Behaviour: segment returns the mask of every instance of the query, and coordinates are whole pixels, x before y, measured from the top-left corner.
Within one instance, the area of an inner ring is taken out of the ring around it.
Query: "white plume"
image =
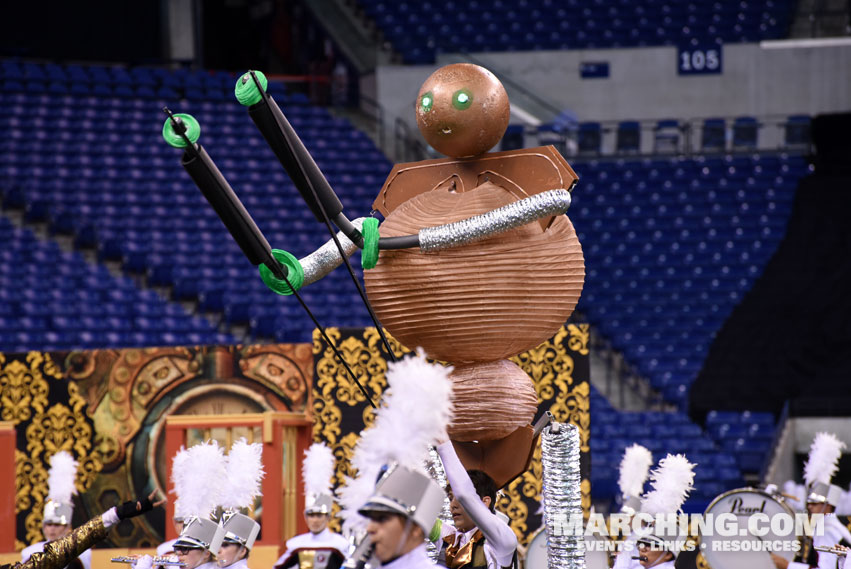
[[[226,473],[227,477],[220,505],[226,510],[235,510],[252,506],[256,497],[262,494],[261,481],[265,475],[262,462],[262,443],[247,444],[245,438],[241,438],[233,444],[228,454],[226,465]]]
[[[421,349],[418,354],[388,365],[387,380],[388,386],[372,427],[362,432],[352,457],[352,467],[357,470],[357,479],[347,478],[346,483],[338,492],[343,509],[341,513],[346,531],[364,530],[366,520],[356,512],[373,493],[378,475],[382,466],[395,462],[411,469],[423,471],[423,464],[428,456],[428,447],[448,438],[446,430],[452,416],[450,367],[428,363]]]
[[[804,478],[808,488],[815,482],[830,484],[831,479],[838,469],[838,462],[845,444],[832,433],[820,432],[815,437],[811,445],[808,460],[804,468]]]
[[[648,476],[649,470],[653,462],[651,451],[640,445],[634,443],[631,447],[626,448],[619,468],[619,474],[618,485],[623,496],[628,497],[638,497],[642,495],[644,484]]]
[[[77,494],[77,490],[75,485],[78,463],[68,451],[58,451],[50,460],[50,467],[48,475],[48,493],[47,498],[60,503],[70,503],[73,495]]]
[[[673,455],[669,454],[659,462],[659,467],[653,470],[650,475],[652,489],[642,500],[641,511],[651,515],[679,512],[689,493],[693,489],[694,471],[695,464],[690,463],[684,455]]]
[[[805,486],[802,484],[798,484],[791,480],[787,480],[783,485],[783,493],[787,496],[786,501],[792,508],[799,511],[805,509],[807,494]]]
[[[305,495],[331,494],[331,481],[335,472],[335,458],[332,450],[323,443],[314,443],[305,451],[305,455],[302,467],[302,472],[305,489]]]
[[[173,459],[172,480],[177,498],[175,502],[175,516],[186,518],[192,517],[209,518],[221,502],[220,498],[227,479],[225,459],[223,451],[215,440],[205,443],[197,444],[187,449],[182,448]]]

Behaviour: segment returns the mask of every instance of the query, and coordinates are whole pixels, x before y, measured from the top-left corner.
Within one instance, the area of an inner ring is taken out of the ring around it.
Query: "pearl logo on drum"
[[[744,506],[744,500],[740,497],[733,500],[731,504],[730,513],[737,515],[750,515],[756,513],[765,513],[766,501],[762,500],[759,507],[748,507]]]

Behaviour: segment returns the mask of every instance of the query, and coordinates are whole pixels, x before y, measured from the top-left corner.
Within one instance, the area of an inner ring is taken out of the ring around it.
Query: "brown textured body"
[[[377,315],[396,338],[409,347],[422,347],[430,357],[454,363],[493,361],[514,355],[536,346],[551,337],[572,312],[580,295],[584,278],[584,262],[580,245],[572,225],[566,216],[558,216],[546,232],[535,222],[472,244],[431,253],[409,250],[383,251],[375,268],[365,273],[365,283]],[[458,194],[445,189],[419,194],[395,209],[381,226],[381,237],[415,233],[418,229],[461,220],[514,202],[518,199],[503,187],[487,182],[473,190]]]
[[[578,178],[572,168],[552,145],[526,149],[490,153],[473,159],[459,159],[449,158],[426,160],[418,162],[395,164],[372,206],[386,217],[391,212],[414,196],[441,188],[450,188],[459,193],[470,191],[486,181],[490,181],[506,189],[519,200],[543,192],[556,189],[571,190]],[[543,229],[547,228],[552,221],[552,217],[539,220]]]
[[[462,409],[463,413],[458,413],[448,431],[452,440],[461,441],[491,440],[506,437],[519,428],[530,424],[536,412],[538,401],[535,389],[529,377],[519,366],[507,359],[490,362],[466,365],[456,365],[450,376],[453,382],[453,403],[456,409]]]

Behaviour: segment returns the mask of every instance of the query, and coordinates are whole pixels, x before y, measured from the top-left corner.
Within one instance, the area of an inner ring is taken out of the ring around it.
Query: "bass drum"
[[[794,531],[795,511],[785,502],[784,497],[753,488],[744,488],[728,491],[718,496],[710,504],[704,514],[704,521],[712,530],[712,535],[700,535],[700,551],[711,569],[776,569],[769,553],[774,553],[790,561],[794,558],[800,545]],[[767,531],[765,535],[757,536],[751,533],[748,527],[748,519],[757,513],[766,515],[768,519],[755,524],[758,529]],[[777,535],[768,522],[777,515],[787,516],[792,525],[784,527],[778,525],[776,529],[789,532]],[[718,517],[722,514],[731,514],[735,517],[729,521],[717,522]],[[718,529],[734,535],[718,535]]]
[[[544,527],[536,531],[529,543],[524,562],[525,569],[548,569],[547,534]],[[585,560],[587,569],[607,569],[610,567],[609,562],[609,554],[604,547],[607,541],[601,538],[589,537],[585,537],[586,549],[586,553]]]

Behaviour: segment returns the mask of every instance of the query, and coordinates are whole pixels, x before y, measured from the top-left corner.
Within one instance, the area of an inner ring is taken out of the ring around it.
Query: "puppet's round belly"
[[[364,272],[368,295],[381,322],[397,339],[410,348],[422,347],[430,357],[449,362],[491,361],[511,356],[535,347],[552,336],[573,311],[581,293],[584,277],[584,262],[580,244],[568,217],[557,216],[546,232],[537,222],[464,246],[425,254],[416,249],[382,251],[376,268]],[[441,190],[420,194],[395,209],[381,226],[381,237],[415,233],[420,229],[461,220],[516,201],[516,197],[500,187],[486,183],[471,192],[457,193]]]

